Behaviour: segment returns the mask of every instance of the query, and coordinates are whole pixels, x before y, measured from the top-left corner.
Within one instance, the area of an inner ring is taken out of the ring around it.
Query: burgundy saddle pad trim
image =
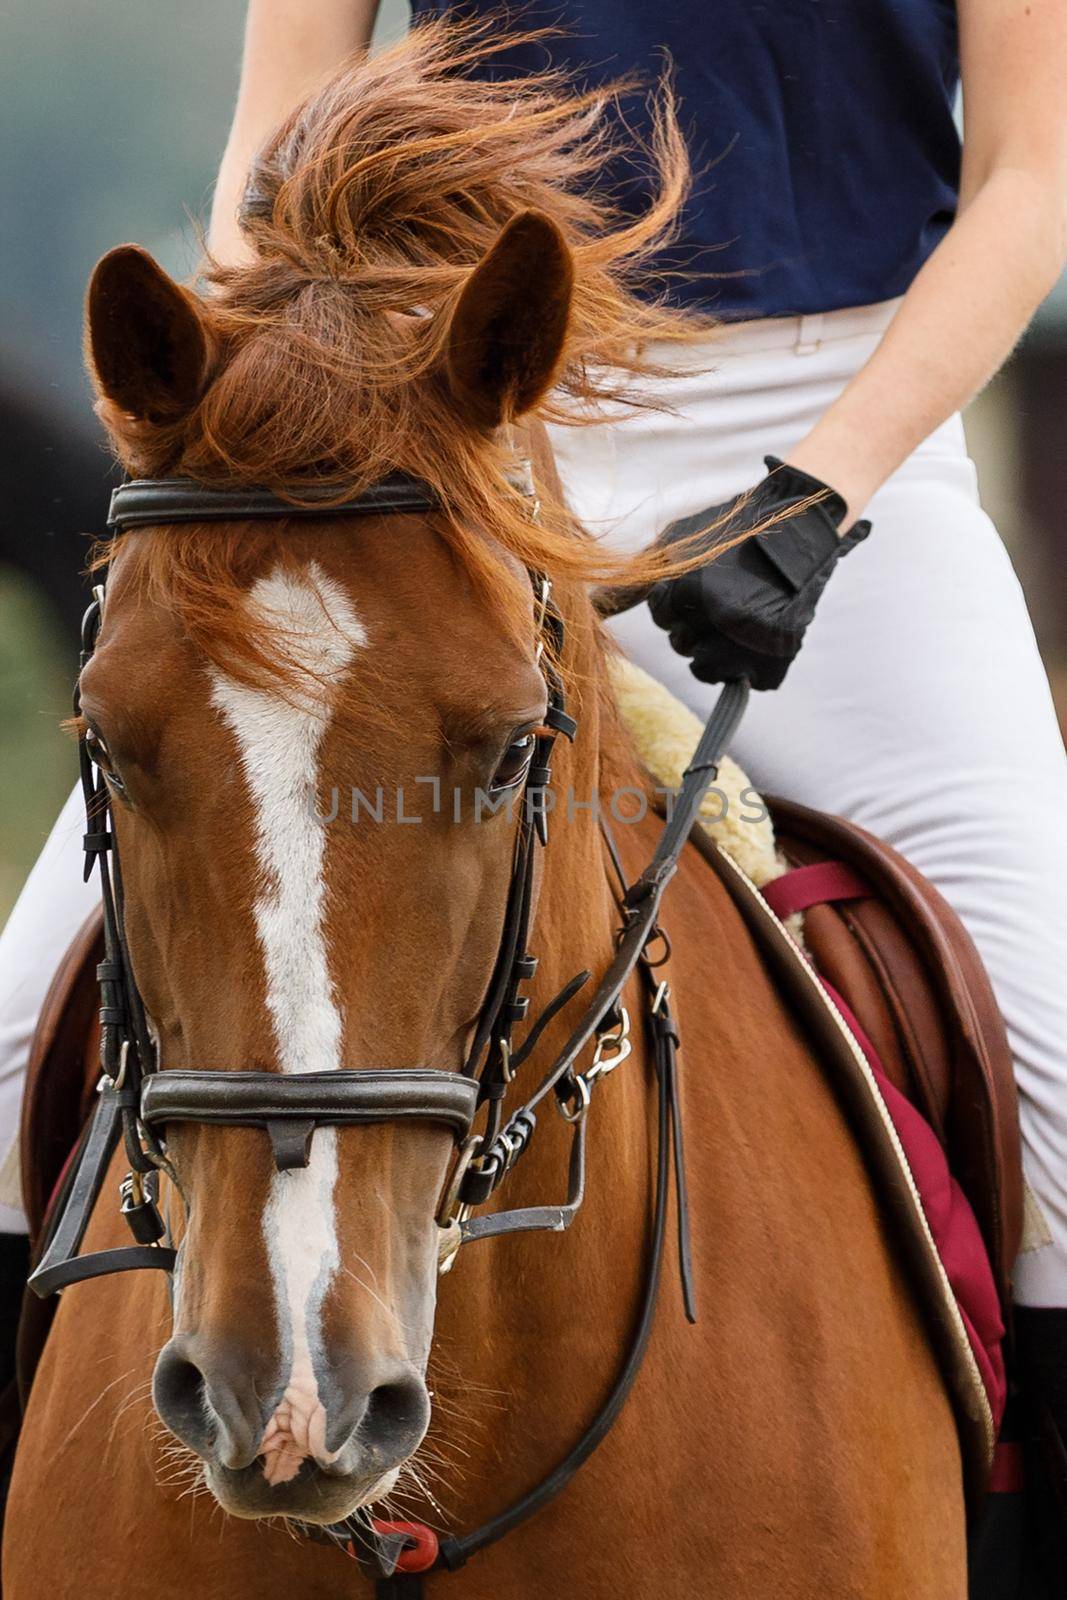
[[[783,921],[798,913],[802,913],[814,905],[863,898],[873,893],[870,886],[844,862],[829,860],[793,869],[765,886],[762,892],[772,910]]]
[[[934,1240],[957,1301],[997,1428],[1002,1419],[1007,1396],[1007,1382],[1003,1350],[1004,1329],[999,1294],[990,1258],[973,1210],[959,1185],[951,1175],[943,1148],[923,1116],[890,1081],[865,1031],[840,994],[823,979],[823,983],[868,1060],[907,1157]]]

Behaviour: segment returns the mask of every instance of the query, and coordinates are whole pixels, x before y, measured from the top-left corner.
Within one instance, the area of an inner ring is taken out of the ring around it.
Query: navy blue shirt
[[[696,178],[678,240],[660,264],[692,275],[670,288],[671,295],[733,318],[808,313],[881,301],[902,294],[951,223],[957,199],[960,147],[953,111],[959,76],[955,0],[531,0],[510,9],[516,25],[563,25],[565,35],[506,53],[479,69],[494,74],[530,71],[552,59],[575,70],[582,84],[600,84],[634,68],[653,79],[669,53]],[[454,11],[499,14],[499,0],[410,0],[415,17]],[[605,176],[634,210],[643,204],[645,185],[638,168],[624,162]],[[639,97],[625,105],[628,121],[644,120]]]

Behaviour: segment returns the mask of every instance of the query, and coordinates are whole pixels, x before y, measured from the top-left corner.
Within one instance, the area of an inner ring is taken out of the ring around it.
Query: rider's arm
[[[1063,267],[1067,254],[1067,13],[1063,0],[958,0],[965,129],[961,199],[958,218],[916,277],[879,348],[789,458],[790,462],[838,489],[849,504],[850,519],[859,514],[873,493],[930,433],[971,398],[1004,361]]]
[[[208,240],[214,256],[224,261],[239,260],[244,251],[235,216],[252,157],[262,142],[322,76],[354,50],[368,47],[381,0],[250,0],[247,16],[242,71],[234,119],[216,185]]]

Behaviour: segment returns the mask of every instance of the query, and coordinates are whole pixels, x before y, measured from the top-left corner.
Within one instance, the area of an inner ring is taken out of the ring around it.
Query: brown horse
[[[685,344],[691,325],[626,288],[626,274],[668,222],[683,184],[676,130],[665,108],[655,157],[666,180],[646,222],[623,230],[574,182],[601,159],[595,109],[548,80],[478,87],[451,69],[478,43],[430,29],[387,57],[349,68],[293,117],[254,172],[244,221],[255,258],[198,300],[130,247],[101,262],[89,296],[89,347],[105,417],[128,468],[219,483],[329,481],[350,492],[399,467],[429,481],[447,512],[147,529],[116,542],[99,644],[81,683],[83,716],[108,780],[125,875],[127,937],[164,1068],[460,1067],[491,974],[511,869],[515,816],[471,803],[519,779],[546,705],[525,568],[550,573],[568,633],[562,668],[581,711],[578,740],[556,759],[557,812],[536,893],[534,1014],[578,969],[608,964],[619,914],[592,797],[640,781],[612,712],[588,587],[595,578],[648,579],[653,563],[616,567],[566,517],[540,423],[563,388],[588,397],[608,390],[604,372],[648,370],[636,347],[649,336]],[[158,1272],[117,1276],[66,1290],[31,1395],[9,1501],[3,1577],[8,1600],[40,1595],[340,1596],[373,1588],[360,1566],[284,1522],[331,1523],[362,1506],[461,1531],[508,1507],[561,1460],[606,1395],[630,1338],[647,1258],[655,1116],[648,1041],[638,1030],[632,1057],[598,1091],[590,1111],[588,1197],[571,1231],[466,1245],[438,1294],[436,1205],[451,1154],[447,1133],[424,1123],[318,1130],[308,1167],[278,1172],[260,1130],[181,1124],[170,1134],[163,1202],[182,1246],[171,1295]],[[554,1503],[457,1574],[434,1574],[430,1595],[824,1597],[962,1600],[966,1587],[960,1459],[950,1407],[841,1110],[718,879],[692,854],[669,891],[670,980],[681,1022],[699,1322],[689,1327],[669,1277],[642,1376],[610,1437]],[[569,1129],[546,1109],[507,1202],[539,1204],[563,1189]],[[528,436],[542,508],[536,520],[507,477]],[[125,1243],[108,1181],[86,1247]],[[629,875],[652,853],[656,823],[618,829]],[[538,1046],[545,1062],[567,1028],[561,1016]],[[380,822],[348,800],[386,795]]]

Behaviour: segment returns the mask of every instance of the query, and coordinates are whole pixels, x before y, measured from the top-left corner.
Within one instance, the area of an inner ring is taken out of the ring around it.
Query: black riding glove
[[[725,517],[726,521],[707,537],[708,552],[782,511],[822,493],[823,498],[730,549],[693,571],[655,585],[647,598],[654,621],[668,632],[674,650],[692,658],[691,669],[699,680],[715,683],[746,676],[754,689],[777,689],[799,650],[819,598],[838,560],[869,534],[869,521],[856,522],[843,539],[836,533],[848,509],[842,497],[810,475],[767,456],[768,474],[750,494],[674,522],[659,538],[668,546]]]

